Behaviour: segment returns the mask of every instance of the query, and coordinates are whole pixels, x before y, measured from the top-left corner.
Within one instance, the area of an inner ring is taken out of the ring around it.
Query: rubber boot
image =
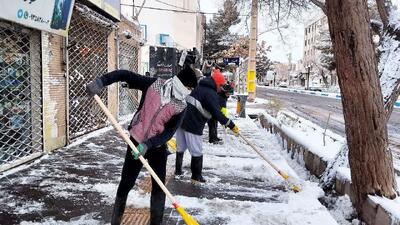
[[[112,217],[111,221],[111,225],[120,225],[122,220],[122,219],[126,204],[127,196],[125,197],[119,197],[117,196],[115,200],[115,202]]]
[[[178,176],[182,175],[183,174],[182,167],[184,153],[176,152],[176,156],[175,171],[175,175]]]
[[[203,162],[203,156],[198,156],[200,157],[192,157],[191,161],[191,165],[192,175],[191,179],[193,183],[204,183],[207,181],[203,178],[202,174]]]

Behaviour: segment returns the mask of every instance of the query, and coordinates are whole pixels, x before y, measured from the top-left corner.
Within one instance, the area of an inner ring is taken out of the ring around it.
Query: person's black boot
[[[203,156],[198,156],[200,157],[192,157],[191,164],[192,175],[191,179],[193,183],[204,183],[207,181],[203,178],[202,174],[203,162]]]
[[[182,167],[184,153],[176,152],[176,156],[175,171],[175,175],[178,176],[182,175],[183,174]]]
[[[161,225],[162,223],[164,211],[165,203],[165,195],[161,190],[155,191],[152,190],[151,198],[150,215],[150,225]]]
[[[122,219],[126,204],[127,196],[125,197],[119,197],[117,196],[115,200],[115,202],[112,217],[111,221],[111,225],[120,225],[122,220]]]

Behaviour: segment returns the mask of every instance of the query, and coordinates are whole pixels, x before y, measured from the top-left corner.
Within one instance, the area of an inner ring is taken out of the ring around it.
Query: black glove
[[[86,91],[89,96],[92,97],[95,95],[101,94],[100,93],[101,91],[104,86],[100,78],[96,78],[95,80],[89,83],[86,87]]]

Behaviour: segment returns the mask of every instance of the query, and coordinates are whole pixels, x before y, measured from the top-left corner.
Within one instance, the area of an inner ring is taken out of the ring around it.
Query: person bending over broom
[[[141,98],[139,106],[128,128],[132,142],[137,146],[139,153],[147,159],[150,165],[163,183],[165,183],[167,155],[168,155],[166,143],[173,135],[182,122],[187,104],[185,100],[191,89],[195,88],[197,84],[197,80],[194,71],[189,67],[185,67],[178,75],[168,79],[155,78],[143,76],[126,70],[117,70],[106,74],[96,79],[87,85],[86,90],[88,94],[92,97],[99,94],[103,88],[116,82],[122,81],[127,83],[130,89],[136,89],[141,90],[143,94]],[[120,225],[125,208],[128,193],[133,187],[140,171],[143,166],[138,157],[128,146],[122,170],[121,177],[117,192],[111,220],[111,225]],[[160,225],[162,222],[165,203],[165,194],[152,177],[152,187],[150,205],[150,211],[151,215],[150,220],[150,225]]]

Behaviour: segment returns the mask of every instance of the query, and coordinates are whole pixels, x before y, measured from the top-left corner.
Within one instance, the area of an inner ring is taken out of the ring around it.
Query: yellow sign
[[[256,84],[255,80],[256,76],[256,72],[254,71],[248,71],[247,78],[247,92],[252,93],[254,93],[256,89]]]

